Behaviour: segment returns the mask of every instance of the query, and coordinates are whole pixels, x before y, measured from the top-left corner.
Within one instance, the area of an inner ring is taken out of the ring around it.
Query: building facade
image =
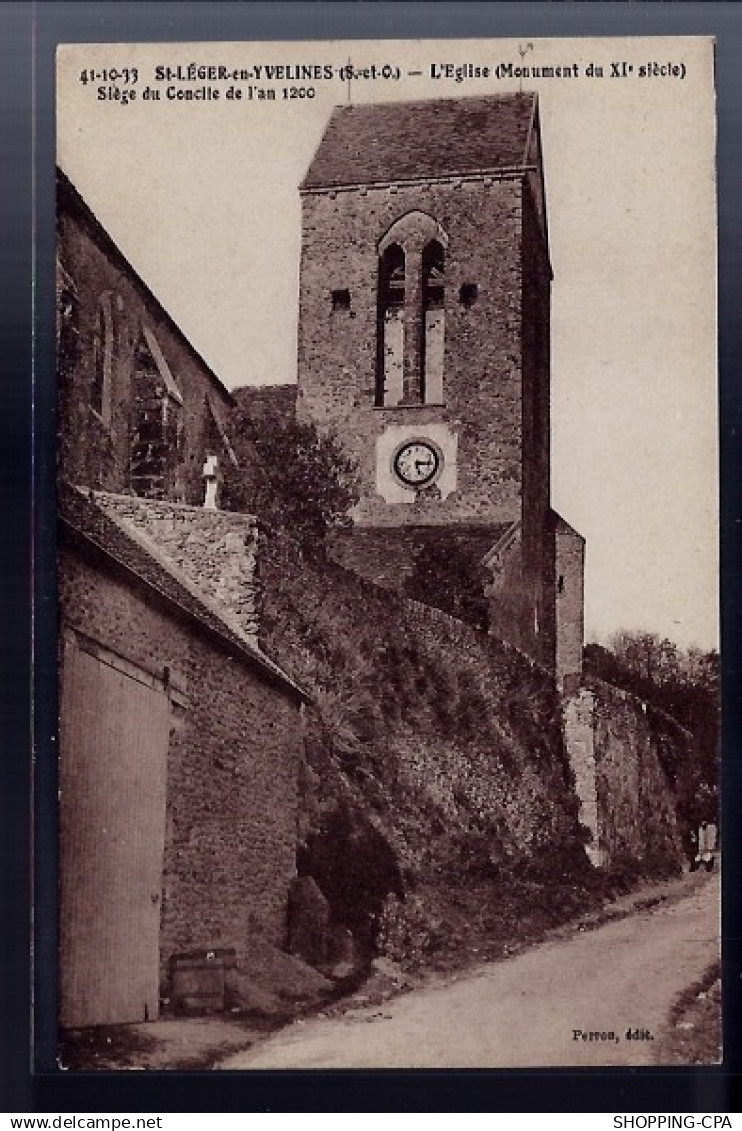
[[[163,498],[199,506],[204,496],[203,466],[208,455],[216,456],[220,463],[235,461],[225,431],[234,400],[112,241],[69,180],[60,171],[57,183],[58,225],[57,288],[59,471],[61,480],[116,492],[127,491],[144,497]]]
[[[250,602],[254,564],[254,523],[246,516],[64,487],[60,493],[59,584],[60,643],[59,876],[59,1023],[66,1028],[157,1019],[162,1000],[191,1008],[244,1004],[243,983],[261,981],[255,955],[269,947],[279,952],[287,943],[289,894],[295,875],[299,770],[303,756],[300,689],[259,649]],[[204,587],[202,576],[209,562],[221,594]],[[188,961],[191,985],[177,987],[178,967]],[[228,600],[229,576],[241,605]]]
[[[226,432],[234,400],[178,329],[62,173],[58,203],[57,314],[59,406],[59,569],[60,668],[59,1021],[65,1027],[153,1020],[164,999],[194,1007],[244,1001],[244,988],[261,982],[258,955],[281,952],[288,942],[289,893],[295,877],[299,770],[303,756],[302,691],[260,647],[256,583],[257,527],[251,516],[217,510],[219,467],[236,461]]]
[[[238,405],[260,420],[297,413],[333,433],[358,466],[362,492],[351,529],[333,544],[338,561],[378,584],[410,593],[422,555],[458,550],[486,576],[490,631],[554,672],[564,691],[579,682],[582,648],[584,539],[550,509],[550,264],[538,112],[535,95],[336,109],[302,184],[298,389],[228,392],[166,313],[62,173],[59,178],[57,298],[59,400],[61,687],[60,722],[60,1017],[69,1026],[154,1018],[178,958],[231,954],[236,978],[249,978],[258,949],[287,944],[289,894],[296,870],[302,691],[260,646],[256,524],[249,517],[218,511],[219,468],[238,463],[229,441],[230,416]]]
[[[362,489],[353,534],[338,544],[339,560],[385,584],[404,584],[427,545],[453,539],[489,570],[493,629],[546,664],[557,667],[567,652],[556,644],[570,628],[576,638],[582,620],[557,626],[556,519],[550,509],[550,263],[537,96],[517,94],[485,98],[336,108],[301,187],[303,213],[298,368],[299,410],[335,434],[358,463]]]

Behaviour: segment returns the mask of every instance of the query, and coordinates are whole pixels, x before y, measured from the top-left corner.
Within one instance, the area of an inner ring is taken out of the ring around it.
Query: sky
[[[225,386],[295,381],[301,209],[298,189],[335,104],[489,95],[520,89],[538,91],[539,97],[552,268],[552,505],[587,538],[586,638],[604,640],[619,629],[657,632],[684,646],[718,646],[718,539],[715,176],[715,123],[711,40],[645,38],[586,40],[492,40],[64,46],[58,54],[58,161],[119,247]],[[157,69],[193,64],[251,71],[232,79],[157,77]],[[332,68],[332,77],[307,80],[256,74],[257,67],[300,64]],[[506,65],[572,68],[570,77],[514,77]],[[378,71],[347,82],[338,72],[350,61],[357,72],[375,63]],[[206,88],[220,92],[216,101],[168,97]],[[257,98],[258,90],[274,90],[275,100]],[[134,101],[106,95],[136,91]],[[230,86],[242,99],[226,98]]]

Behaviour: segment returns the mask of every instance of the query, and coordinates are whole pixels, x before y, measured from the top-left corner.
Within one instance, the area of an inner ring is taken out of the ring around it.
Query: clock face
[[[412,487],[423,487],[431,483],[438,475],[442,466],[442,457],[440,451],[430,442],[423,440],[411,440],[403,444],[397,451],[393,459],[393,468],[397,477],[404,485]]]

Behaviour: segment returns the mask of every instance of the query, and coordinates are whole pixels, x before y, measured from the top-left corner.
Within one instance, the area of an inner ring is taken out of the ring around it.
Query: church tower
[[[556,638],[554,524],[550,509],[550,269],[537,97],[529,92],[478,98],[335,108],[303,183],[298,376],[300,410],[335,435],[359,465],[362,496],[354,514],[354,529],[337,547],[340,561],[382,583],[400,588],[426,546],[458,542],[491,571],[495,630],[546,662],[553,662]]]

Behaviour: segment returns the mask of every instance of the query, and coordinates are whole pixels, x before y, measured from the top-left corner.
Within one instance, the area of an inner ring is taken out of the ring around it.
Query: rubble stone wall
[[[250,974],[251,938],[280,947],[286,944],[288,889],[296,873],[297,787],[303,747],[298,703],[188,618],[181,618],[130,575],[117,575],[108,562],[104,568],[77,544],[64,545],[60,558],[60,610],[63,626],[82,633],[129,662],[161,677],[166,666],[174,691],[167,771],[167,794],[161,930],[161,971],[165,983],[170,956],[186,950],[235,947],[240,968]]]

